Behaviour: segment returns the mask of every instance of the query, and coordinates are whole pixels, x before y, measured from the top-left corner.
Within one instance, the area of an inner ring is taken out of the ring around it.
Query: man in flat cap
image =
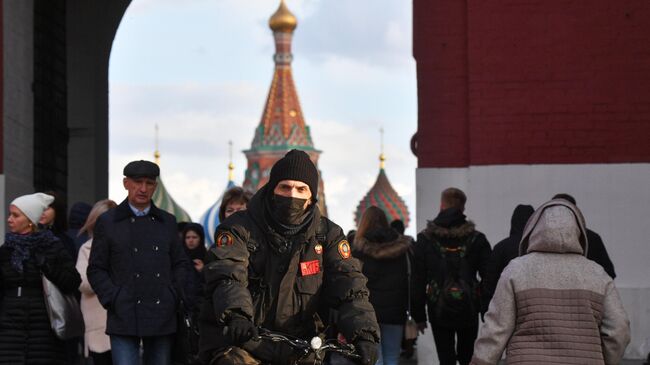
[[[256,193],[248,204],[248,210],[234,213],[217,228],[215,245],[206,255],[205,286],[206,298],[201,313],[200,355],[206,363],[218,365],[244,364],[242,358],[255,358],[271,364],[293,364],[299,355],[287,345],[256,340],[257,326],[309,340],[323,330],[323,323],[337,316],[336,326],[349,343],[354,344],[361,358],[359,364],[370,365],[376,363],[379,332],[374,310],[368,299],[369,294],[359,261],[351,256],[351,248],[341,228],[325,217],[321,216],[317,204],[319,177],[317,169],[305,151],[291,150],[271,168],[269,182]]]
[[[155,206],[151,200],[157,186],[159,167],[150,161],[131,161],[124,169],[123,187],[129,192],[127,198],[119,205],[100,216],[96,223],[87,274],[90,283],[107,312],[106,334],[110,335],[113,363],[123,365],[139,364],[140,342],[144,345],[144,365],[170,365],[173,337],[177,329],[176,314],[177,305],[183,294],[182,285],[185,281],[187,259],[177,238],[175,217]]]

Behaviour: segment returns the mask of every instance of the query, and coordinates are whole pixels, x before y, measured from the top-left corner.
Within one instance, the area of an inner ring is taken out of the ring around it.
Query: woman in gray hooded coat
[[[485,323],[475,344],[472,364],[479,365],[497,364],[505,347],[507,363],[528,364],[618,364],[630,339],[630,331],[628,319],[613,281],[601,266],[585,258],[588,248],[584,219],[577,207],[566,201],[557,199],[549,201],[537,209],[526,225],[520,246],[520,257],[511,261],[502,274],[485,318]]]

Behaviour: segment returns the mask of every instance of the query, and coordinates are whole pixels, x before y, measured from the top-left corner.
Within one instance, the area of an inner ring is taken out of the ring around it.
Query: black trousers
[[[455,329],[436,327],[432,327],[433,336],[436,347],[439,360],[441,365],[455,365],[457,361],[461,365],[468,365],[472,359],[474,343],[477,337],[478,329],[478,323],[474,326],[465,328]]]
[[[110,350],[102,353],[98,353],[90,352],[90,356],[92,357],[93,361],[93,365],[112,365],[112,359],[111,352]]]

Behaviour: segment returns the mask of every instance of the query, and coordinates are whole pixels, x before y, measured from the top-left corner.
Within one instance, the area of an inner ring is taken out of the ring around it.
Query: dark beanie
[[[313,200],[317,201],[319,178],[318,170],[311,160],[308,154],[303,151],[293,149],[287,153],[284,157],[276,162],[272,167],[268,184],[271,190],[275,189],[276,185],[283,180],[292,180],[301,181],[307,184],[311,191]]]

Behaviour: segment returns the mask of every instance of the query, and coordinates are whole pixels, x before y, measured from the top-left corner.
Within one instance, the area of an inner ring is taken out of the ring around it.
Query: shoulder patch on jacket
[[[341,256],[344,260],[349,258],[351,253],[351,249],[350,245],[346,239],[342,239],[338,244],[338,251]]]
[[[234,239],[233,235],[229,232],[220,232],[215,241],[215,243],[217,247],[230,246],[234,243]]]

